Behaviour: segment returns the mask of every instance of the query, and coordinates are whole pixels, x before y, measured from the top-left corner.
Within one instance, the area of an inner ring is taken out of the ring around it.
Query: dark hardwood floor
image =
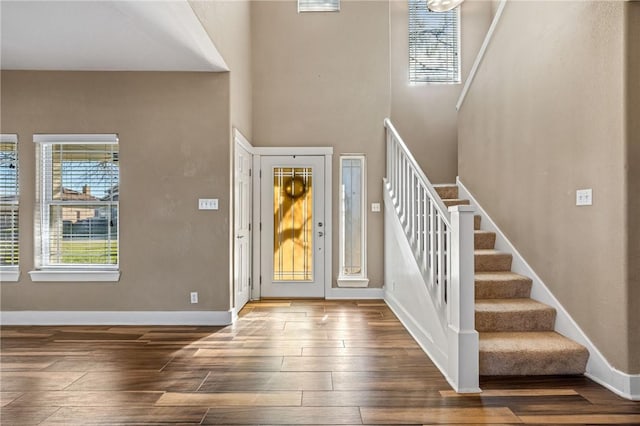
[[[54,424],[75,425],[96,424],[522,424],[640,424],[640,403],[624,400],[584,377],[482,378],[482,395],[457,395],[382,301],[317,301],[271,301],[248,304],[235,325],[226,327],[79,327],[3,327],[1,345],[0,422],[5,425]]]

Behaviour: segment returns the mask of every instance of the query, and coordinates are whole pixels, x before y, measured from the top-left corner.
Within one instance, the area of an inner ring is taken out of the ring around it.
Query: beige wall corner
[[[338,206],[339,157],[340,153],[364,153],[367,157],[368,202],[382,202],[381,190],[385,164],[384,132],[383,121],[389,114],[389,6],[387,1],[342,1],[340,13],[298,13],[296,1],[257,1],[252,3],[253,133],[254,146],[334,146],[333,177],[333,205]],[[369,212],[367,217],[368,237],[368,270],[371,287],[381,287],[383,283],[383,225],[382,214]],[[333,211],[333,281],[335,286],[338,264],[338,222],[337,209]]]
[[[390,10],[390,62],[391,84],[391,119],[403,139],[410,149],[432,183],[454,183],[457,175],[457,114],[455,106],[466,78],[491,23],[491,1],[467,1],[461,5],[461,73],[463,84],[409,84],[408,23],[408,2],[391,0],[389,4]]]
[[[19,134],[20,178],[20,235],[21,281],[14,284],[2,283],[2,310],[81,311],[225,311],[229,310],[229,223],[228,219],[229,167],[229,82],[227,73],[113,72],[46,72],[2,71],[1,131]],[[35,188],[35,146],[32,135],[38,133],[119,133],[120,170],[120,263],[121,277],[119,283],[67,283],[31,282],[27,272],[33,269],[33,235]],[[197,211],[198,197],[219,197],[220,211]],[[199,305],[189,304],[190,291],[199,291]]]
[[[640,54],[640,2],[628,2],[627,7],[627,21],[626,25],[627,37],[626,49],[627,63],[626,79],[627,101],[626,121],[627,125],[627,162],[628,170],[627,197],[628,201],[627,210],[628,232],[628,292],[627,299],[629,316],[628,320],[629,326],[628,332],[629,346],[629,373],[640,373],[640,118]]]
[[[627,271],[626,183],[625,92],[624,74],[625,2],[556,2],[552,8],[542,2],[509,2],[466,100],[459,113],[459,172],[461,179],[589,337],[614,367],[625,372],[638,372],[630,357],[629,332],[638,325],[630,325]],[[575,190],[593,187],[593,206],[580,207],[575,206]]]

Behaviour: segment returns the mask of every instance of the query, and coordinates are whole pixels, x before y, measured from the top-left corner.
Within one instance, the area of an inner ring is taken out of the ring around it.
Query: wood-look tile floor
[[[624,400],[584,377],[483,378],[481,395],[457,395],[382,301],[295,301],[250,302],[235,325],[224,327],[82,327],[5,327],[1,328],[0,421],[3,425],[170,424],[520,424],[640,424],[640,403]]]

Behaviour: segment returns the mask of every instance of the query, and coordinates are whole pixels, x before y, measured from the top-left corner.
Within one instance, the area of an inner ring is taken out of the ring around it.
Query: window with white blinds
[[[459,8],[444,12],[432,12],[427,9],[426,0],[409,0],[409,78],[411,83],[460,83],[460,48],[459,25]]]
[[[298,0],[298,12],[336,12],[340,10],[340,0]]]
[[[13,268],[18,266],[19,262],[19,197],[17,135],[11,134],[2,134],[0,137],[0,268]]]
[[[118,139],[116,134],[105,135],[34,135],[34,142],[39,143],[38,176],[40,186],[38,191],[39,211],[39,257],[38,268],[52,267],[117,268],[118,261],[119,175]]]

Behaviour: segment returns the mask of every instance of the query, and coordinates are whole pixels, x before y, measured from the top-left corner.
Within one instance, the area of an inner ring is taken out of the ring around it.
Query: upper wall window
[[[119,205],[119,166],[118,137],[114,134],[91,134],[87,135],[34,135],[34,142],[38,143],[38,192],[37,230],[36,265],[38,269],[83,269],[92,270],[117,269],[119,260],[118,231]]]
[[[426,0],[409,0],[409,78],[411,83],[460,83],[460,53],[459,20],[459,8],[444,12],[432,12],[427,9]]]
[[[340,10],[340,0],[298,0],[298,12],[336,12]]]
[[[16,134],[2,134],[0,137],[0,268],[5,272],[12,269],[17,269],[19,261],[19,229],[18,225],[19,211],[18,157],[17,145],[18,139]],[[3,281],[11,279],[3,273]]]

